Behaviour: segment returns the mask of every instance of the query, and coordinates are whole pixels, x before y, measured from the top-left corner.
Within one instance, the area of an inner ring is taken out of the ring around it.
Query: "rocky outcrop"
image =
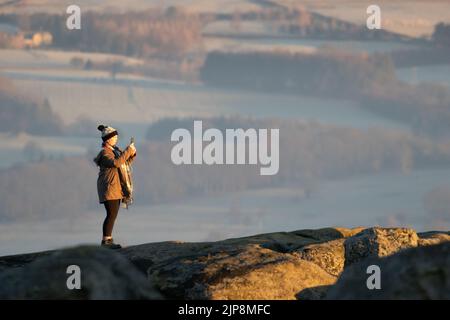
[[[188,255],[172,256],[156,261],[147,270],[148,277],[153,280],[160,290],[171,297],[183,299],[295,299],[296,295],[301,290],[335,282],[335,277],[331,276],[315,264],[299,259],[296,255],[282,253],[253,244],[234,244],[212,243],[206,246],[198,246]]]
[[[304,297],[318,298],[325,295],[324,288],[335,282],[336,276],[327,272],[314,262],[302,259],[298,251],[305,246],[329,242],[347,237],[357,233],[362,229],[330,228],[325,228],[316,230],[299,230],[291,232],[272,233],[208,243],[171,243],[149,244],[125,249],[121,252],[140,269],[147,272],[148,277],[153,280],[160,290],[169,297],[185,299],[295,299],[302,291]]]
[[[349,291],[367,290],[367,263],[381,263],[384,283],[388,280],[393,293],[397,282],[395,277],[385,280],[384,269],[391,271],[398,267],[406,276],[418,274],[415,285],[425,280],[427,290],[433,287],[433,281],[449,281],[446,272],[436,268],[440,264],[448,262],[448,251],[435,248],[449,240],[450,235],[445,232],[430,232],[418,234],[411,228],[329,228],[271,233],[214,242],[190,243],[175,241],[144,244],[110,252],[97,247],[82,247],[56,251],[6,257],[0,257],[0,298],[117,299],[156,299],[160,298],[179,299],[321,299],[326,296],[332,299],[350,296]],[[84,273],[82,290],[69,291],[66,287],[66,267],[70,264],[78,264]],[[436,293],[429,291],[423,296],[450,298],[439,284]],[[417,269],[408,269],[401,267],[405,263],[413,263]],[[438,277],[429,277],[433,270],[437,270]],[[433,250],[440,257],[434,257],[427,249]],[[412,250],[420,250],[421,254],[415,255]],[[398,284],[399,290],[403,290],[402,284]]]
[[[257,264],[239,271],[236,275],[225,273],[222,276],[220,272],[214,273],[214,277],[210,278],[211,282],[205,281],[194,286],[187,298],[200,299],[231,299],[235,300],[250,299],[281,299],[285,300],[296,299],[298,294],[304,290],[313,291],[315,296],[319,298],[324,296],[324,292],[316,288],[326,285],[330,285],[336,282],[336,278],[331,276],[319,267],[313,263],[292,257],[275,262],[261,265]]]
[[[315,263],[330,274],[337,277],[343,271],[345,263],[345,249],[344,245],[345,239],[338,239],[327,242],[318,244],[309,245],[302,248],[298,251],[300,258]]]
[[[347,237],[317,244],[307,245],[298,250],[298,252],[301,258],[315,263],[332,275],[339,276],[346,266],[364,259],[372,257],[381,257],[390,255],[404,249],[418,246],[419,240],[423,245],[427,240],[420,240],[413,229],[397,228],[382,228],[376,227],[367,229],[359,228],[355,229],[353,233],[349,233]],[[443,241],[442,234],[426,235]],[[430,241],[438,241],[434,239]]]
[[[131,265],[129,261],[119,254],[108,250],[97,247],[84,246],[60,251],[46,253],[28,264],[16,263],[21,260],[19,256],[2,259],[9,262],[16,261],[9,269],[0,273],[0,299],[161,299],[161,295],[147,279]],[[67,268],[72,265],[79,265],[82,282],[81,289],[68,290],[67,282],[68,277]],[[22,262],[28,260],[31,256],[22,256]]]
[[[4,270],[10,270],[10,269],[23,267],[28,264],[42,257],[44,257],[52,254],[55,251],[46,251],[42,252],[39,252],[27,254],[9,256],[1,257],[0,260],[0,272]]]
[[[450,242],[445,242],[438,245],[429,245],[422,247],[409,249],[388,257],[382,258],[372,258],[362,261],[347,268],[334,286],[330,288],[326,299],[412,299],[416,300],[429,299],[450,299]],[[366,282],[368,277],[367,267],[374,264],[380,268],[380,290],[375,289],[369,290]]]
[[[446,233],[444,232],[432,231],[430,232],[420,233],[418,234],[419,238],[418,243],[419,246],[434,245],[450,241],[450,232]]]
[[[349,265],[367,258],[374,257],[382,257],[390,255],[404,249],[415,247],[418,245],[418,236],[414,230],[405,228],[382,228],[376,227],[365,229],[356,235],[345,240],[345,261],[346,265]]]

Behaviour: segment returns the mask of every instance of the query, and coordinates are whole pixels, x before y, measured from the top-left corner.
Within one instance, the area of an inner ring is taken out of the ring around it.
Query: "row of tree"
[[[15,134],[22,132],[27,132],[32,134],[45,135],[56,135],[63,133],[63,126],[60,117],[52,111],[48,100],[44,100],[34,99],[24,95],[8,80],[4,78],[0,78],[0,132],[7,132]]]
[[[8,79],[0,77],[0,132],[5,132],[14,134],[18,134],[24,132],[35,135],[48,135],[52,136],[63,135],[72,135],[81,136],[86,135],[87,128],[95,127],[93,121],[85,117],[81,117],[77,119],[70,125],[66,125],[58,114],[53,111],[49,102],[47,99],[42,99],[25,94]]]
[[[197,50],[201,40],[201,29],[202,23],[199,17],[172,7],[164,11],[153,9],[139,12],[111,13],[85,12],[82,17],[82,28],[78,31],[68,30],[66,26],[67,15],[61,15],[42,13],[15,15],[0,15],[0,23],[10,23],[18,26],[21,30],[30,31],[36,30],[50,32],[53,38],[53,47],[69,50],[77,50],[93,52],[103,52],[142,57],[160,57],[168,59],[178,59],[193,51]]]
[[[450,48],[450,24],[440,23],[435,26],[435,29],[432,36],[432,37],[436,45],[448,48]]]
[[[389,55],[381,54],[354,54],[336,50],[323,50],[315,54],[310,54],[283,52],[269,52],[239,53],[213,52],[209,54],[201,71],[201,78],[206,84],[223,87],[229,87],[267,92],[280,92],[349,99],[358,101],[361,106],[379,114],[410,124],[416,132],[433,135],[435,137],[449,137],[450,129],[448,125],[450,118],[450,90],[446,87],[430,84],[413,85],[404,83],[397,78],[395,67]]]
[[[339,50],[329,48],[321,50],[316,54],[292,53],[288,51],[268,52],[232,53],[224,52],[213,52],[209,54],[201,71],[201,79],[208,84],[218,86],[241,88],[255,90],[306,94],[338,97],[358,97],[377,83],[389,83],[396,80],[395,69],[391,61],[387,55],[354,54]]]
[[[398,82],[390,86],[383,86],[375,87],[369,92],[362,97],[360,102],[361,106],[389,118],[408,123],[416,134],[427,135],[437,138],[446,139],[450,137],[450,91],[447,87],[436,84],[428,84],[412,85]]]
[[[286,35],[290,37],[303,38],[325,39],[368,40],[404,41],[411,40],[407,37],[384,30],[368,30],[365,25],[360,25],[336,18],[309,11],[304,5],[291,3],[288,5],[275,4],[260,8],[251,10],[241,11],[237,10],[229,14],[218,14],[208,20],[229,20],[233,29],[238,32],[234,35],[246,34],[246,30],[242,28],[242,21],[258,21],[272,27],[272,30],[281,35]]]
[[[422,46],[413,48],[392,51],[391,54],[392,58],[397,68],[429,65],[450,64],[450,24],[438,23],[435,27],[432,36],[432,41],[428,42],[426,46]]]
[[[170,142],[170,135],[173,129],[183,127],[189,129],[193,127],[193,119],[169,119],[156,123],[149,128],[147,141],[138,146],[138,155],[134,166],[136,202],[140,204],[151,204],[172,201],[179,201],[190,196],[234,192],[251,188],[259,188],[283,186],[294,186],[304,187],[307,193],[314,192],[315,186],[320,179],[350,177],[356,175],[383,172],[402,172],[406,174],[414,168],[423,168],[449,165],[450,159],[450,144],[439,144],[433,141],[398,132],[391,132],[380,129],[363,130],[322,125],[297,121],[273,119],[261,120],[241,118],[214,118],[203,120],[204,128],[280,128],[280,172],[274,176],[260,176],[258,165],[187,165],[175,166],[170,159],[171,148],[175,144]],[[45,160],[0,170],[0,221],[53,217],[64,215],[78,215],[89,209],[99,208],[96,189],[97,169],[92,160],[96,154],[92,151],[85,157],[70,157],[59,160]]]

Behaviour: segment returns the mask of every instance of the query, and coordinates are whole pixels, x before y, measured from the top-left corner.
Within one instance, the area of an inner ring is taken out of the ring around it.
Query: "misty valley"
[[[97,169],[91,159],[99,152],[102,142],[96,129],[101,122],[119,129],[119,146],[125,147],[131,136],[136,137],[137,157],[134,164],[136,190],[135,205],[118,216],[117,237],[127,244],[169,240],[192,241],[211,241],[260,233],[335,225],[353,227],[362,225],[407,226],[421,230],[450,228],[450,142],[449,20],[442,16],[447,4],[437,0],[435,9],[429,11],[415,3],[424,18],[415,21],[407,4],[382,5],[382,10],[393,10],[390,22],[381,30],[368,30],[362,22],[366,16],[366,7],[343,11],[334,3],[324,7],[310,1],[304,8],[282,1],[260,2],[256,1],[210,2],[206,9],[194,3],[161,7],[150,1],[135,6],[133,11],[110,10],[102,4],[85,3],[82,32],[66,29],[64,15],[49,9],[47,1],[25,13],[22,8],[6,9],[0,15],[0,112],[0,254],[50,249],[73,244],[95,242],[104,213],[96,197]],[[51,44],[43,40],[48,32],[52,37]]]

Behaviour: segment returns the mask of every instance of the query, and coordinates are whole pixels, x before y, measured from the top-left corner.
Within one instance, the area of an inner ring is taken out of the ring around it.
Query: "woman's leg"
[[[106,217],[103,224],[103,238],[106,239],[111,238],[114,225],[120,206],[120,199],[116,200],[109,200],[104,202],[104,204],[106,211]]]

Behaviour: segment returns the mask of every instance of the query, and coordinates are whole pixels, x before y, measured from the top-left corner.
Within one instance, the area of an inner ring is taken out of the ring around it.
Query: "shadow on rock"
[[[303,290],[296,294],[296,298],[299,300],[321,300],[325,298],[327,294],[327,293],[332,286],[333,285],[321,285],[323,286],[319,286],[307,288]]]
[[[437,245],[432,245],[408,249],[387,257],[378,258],[374,257],[361,261],[350,266],[346,269],[333,287],[331,287],[325,299],[380,299],[387,300],[398,299],[405,300],[410,299],[414,300],[437,299],[447,300],[450,299],[450,242],[444,242]],[[376,265],[380,268],[381,276],[381,289],[369,289],[367,283],[368,276],[367,268],[372,265]]]
[[[16,264],[11,268],[0,273],[0,299],[162,299],[161,295],[141,273],[124,257],[116,252],[98,247],[88,246],[81,246],[75,248],[60,250],[40,256],[36,260],[22,266]],[[81,288],[70,290],[67,285],[67,280],[71,274],[67,274],[67,268],[72,265],[79,266],[81,273]],[[16,260],[21,258],[17,255]]]

